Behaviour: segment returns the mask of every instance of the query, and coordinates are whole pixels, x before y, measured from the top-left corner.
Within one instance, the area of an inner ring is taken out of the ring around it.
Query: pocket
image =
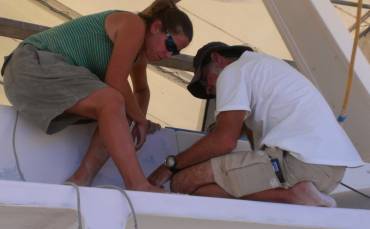
[[[36,52],[39,64],[42,66],[52,66],[56,64],[64,63],[68,62],[67,58],[62,55],[48,51],[44,50],[37,50]]]
[[[1,69],[1,75],[3,76],[5,72],[5,69],[13,54],[11,54],[9,55],[4,57],[4,62]]]

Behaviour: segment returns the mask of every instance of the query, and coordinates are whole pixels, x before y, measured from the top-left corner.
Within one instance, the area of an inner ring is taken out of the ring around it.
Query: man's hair
[[[245,51],[249,51],[253,52],[254,50],[251,48],[247,46],[240,46],[239,48],[235,49],[225,49],[217,50],[213,51],[216,52],[222,56],[226,58],[234,59],[238,59]],[[211,62],[211,51],[204,59],[202,63],[202,66],[205,66]]]
[[[234,49],[230,49],[215,51],[217,52],[224,57],[229,58],[238,58],[246,51],[253,51],[253,49],[247,46],[243,47],[245,48]]]

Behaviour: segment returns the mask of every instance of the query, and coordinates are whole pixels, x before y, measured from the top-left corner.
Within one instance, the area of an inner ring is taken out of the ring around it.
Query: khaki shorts
[[[289,188],[302,181],[311,181],[322,193],[329,193],[335,189],[344,176],[345,167],[339,166],[332,166],[309,164],[303,162],[297,159],[286,151],[276,148],[267,148],[264,150],[235,152],[215,158],[211,159],[211,161],[215,182],[228,193],[235,197],[241,197],[250,194],[276,188]],[[280,182],[272,167],[271,158],[279,160],[280,166],[285,182]]]

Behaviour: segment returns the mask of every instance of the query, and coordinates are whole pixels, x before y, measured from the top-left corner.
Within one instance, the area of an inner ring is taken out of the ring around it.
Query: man
[[[338,124],[330,108],[318,90],[302,75],[283,61],[264,54],[254,52],[247,46],[229,46],[220,42],[211,42],[200,49],[194,59],[195,76],[187,88],[194,96],[202,99],[216,97],[216,125],[214,130],[183,152],[167,158],[166,165],[162,165],[150,176],[149,181],[159,186],[172,177],[172,189],[176,192],[206,196],[227,197],[266,201],[332,207],[336,206],[335,200],[328,195],[342,180],[346,167],[357,167],[363,164],[360,156],[343,130]],[[234,148],[239,137],[243,122],[253,131],[255,138],[254,144],[257,149],[253,151],[228,153]]]

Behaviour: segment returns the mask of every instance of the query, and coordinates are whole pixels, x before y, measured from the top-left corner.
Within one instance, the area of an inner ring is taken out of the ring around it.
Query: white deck
[[[187,196],[188,195],[147,193],[128,191],[138,216],[139,228],[227,228],[231,229],[246,228],[370,228],[369,210],[344,209],[338,208],[334,209],[293,205],[211,198]],[[127,202],[118,191],[95,188],[80,188],[82,205],[81,209],[86,228],[96,229],[107,228],[113,229],[124,228],[129,221],[130,212]],[[0,181],[1,192],[0,197],[0,202],[7,205],[20,205],[70,209],[76,209],[76,192],[72,187],[59,185],[28,183],[4,181]]]
[[[338,208],[334,209],[270,203],[212,198],[205,198],[175,194],[161,194],[138,192],[129,192],[139,219],[140,228],[166,228],[170,226],[174,228],[260,228],[363,228],[366,224],[370,229],[370,201],[352,192],[345,193],[346,189],[339,187],[336,191],[341,207],[349,207],[353,209]],[[13,205],[45,207],[63,209],[76,209],[76,192],[72,187],[61,185],[72,173],[77,167],[85,151],[91,135],[94,129],[94,124],[88,125],[73,126],[55,135],[49,136],[31,126],[20,117],[17,123],[15,138],[15,145],[21,169],[28,183],[20,181],[14,157],[13,146],[13,129],[15,122],[16,114],[12,108],[3,106],[0,109],[0,143],[2,147],[0,158],[0,205],[13,206]],[[83,187],[81,191],[82,214],[87,228],[122,228],[125,224],[131,225],[129,218],[129,208],[127,202],[118,191]],[[167,154],[175,154],[187,147],[202,135],[198,133],[171,129],[164,129],[148,137],[147,142],[139,153],[140,162],[144,168],[145,174],[149,174],[152,170],[162,163]],[[370,189],[370,165],[357,169],[347,171],[344,182],[357,188]],[[93,186],[107,184],[123,186],[122,180],[111,160],[107,162],[94,181]],[[237,150],[250,148],[248,142],[239,141]],[[0,228],[4,226],[0,219]]]

